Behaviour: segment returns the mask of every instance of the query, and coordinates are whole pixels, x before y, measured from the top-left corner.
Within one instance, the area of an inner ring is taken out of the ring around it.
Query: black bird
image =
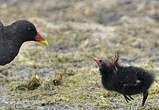
[[[148,90],[153,82],[154,82],[154,74],[147,71],[143,69],[138,67],[130,66],[125,67],[118,64],[118,62],[119,56],[116,54],[111,62],[107,60],[95,59],[95,60],[99,67],[99,69],[101,76],[102,83],[105,89],[112,91],[115,91],[122,94],[127,102],[133,99],[131,96],[136,94],[143,93],[143,98],[142,105],[143,107],[148,96]]]
[[[19,20],[10,25],[6,26],[3,25],[1,21],[0,24],[0,65],[4,65],[9,63],[16,57],[18,53],[20,48],[24,42],[29,41],[36,41],[41,43],[45,45],[49,45],[48,44],[47,40],[46,40],[39,34],[34,25],[30,22],[26,20]]]

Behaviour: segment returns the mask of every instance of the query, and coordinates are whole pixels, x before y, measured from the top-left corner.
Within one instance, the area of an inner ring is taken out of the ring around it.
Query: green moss
[[[10,83],[10,85],[9,90],[13,91],[18,90],[23,90],[24,91],[28,89],[27,84],[27,82],[22,80],[23,81],[15,81]]]
[[[4,84],[8,82],[9,82],[9,80],[5,78],[0,78],[0,84]]]
[[[7,110],[16,110],[14,106],[10,104],[9,103]]]
[[[39,78],[35,73],[31,78],[28,84],[28,89],[31,90],[37,89],[40,85],[40,79]]]

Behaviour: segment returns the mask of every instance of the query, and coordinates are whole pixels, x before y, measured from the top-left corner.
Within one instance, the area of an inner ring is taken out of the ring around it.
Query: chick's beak
[[[97,63],[100,68],[101,66],[100,59],[94,58],[95,62]]]
[[[46,46],[48,45],[48,41],[42,37],[39,33],[38,31],[37,34],[35,38],[36,41]]]

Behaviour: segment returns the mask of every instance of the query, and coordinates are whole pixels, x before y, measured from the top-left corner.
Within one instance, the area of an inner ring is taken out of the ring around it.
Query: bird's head
[[[20,20],[15,22],[11,25],[12,27],[16,31],[15,35],[19,37],[18,39],[22,40],[23,42],[28,41],[36,41],[44,45],[48,45],[48,44],[47,40],[43,38],[37,30],[35,26],[31,22],[24,20]]]
[[[97,59],[98,58],[94,59],[97,64],[99,68],[100,72],[102,75],[110,72],[113,71],[113,67],[111,62],[107,60]]]
[[[118,61],[119,57],[117,53],[112,60],[112,62],[111,62],[107,60],[98,59],[96,58],[94,59],[98,66],[101,74],[102,75],[109,73],[112,73],[113,71],[113,73],[118,71],[118,67],[119,67]]]

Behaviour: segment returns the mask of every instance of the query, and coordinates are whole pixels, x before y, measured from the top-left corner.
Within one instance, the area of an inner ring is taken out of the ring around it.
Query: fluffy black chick
[[[154,74],[145,70],[142,68],[131,66],[126,66],[128,67],[121,66],[118,64],[118,60],[119,56],[117,55],[115,55],[115,56],[112,62],[111,62],[107,60],[95,59],[95,60],[99,67],[99,69],[101,76],[102,83],[105,89],[112,91],[115,91],[122,94],[127,102],[133,99],[131,96],[132,95],[138,94],[142,93],[143,94],[143,98],[142,105],[143,107],[148,96],[148,90],[153,82],[154,82]]]
[[[6,26],[3,25],[1,21],[0,24],[0,65],[4,65],[10,63],[17,55],[22,44],[27,41],[36,41],[41,43],[45,45],[49,44],[48,43],[38,32],[35,27],[32,23],[26,20],[19,20],[10,25]]]

